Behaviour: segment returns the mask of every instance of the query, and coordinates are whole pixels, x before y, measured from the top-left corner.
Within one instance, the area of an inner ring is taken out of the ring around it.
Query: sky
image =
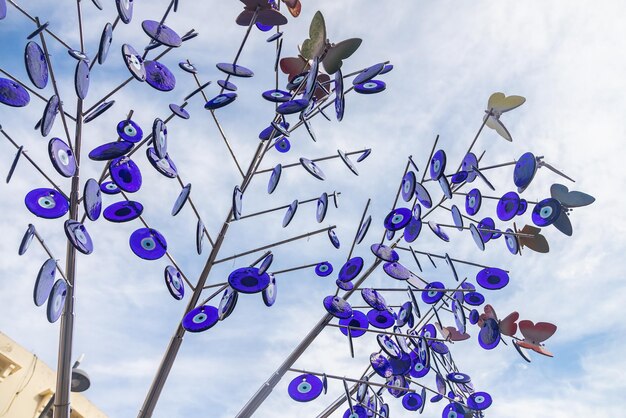
[[[488,97],[495,91],[527,97],[525,104],[501,117],[514,138],[511,144],[486,128],[473,150],[485,152],[481,165],[511,162],[529,150],[577,180],[573,184],[542,167],[523,197],[531,201],[546,198],[553,182],[594,195],[594,205],[572,211],[573,236],[568,238],[551,226],[541,230],[551,244],[549,255],[524,251],[522,257],[511,256],[500,239],[478,252],[469,233],[450,230],[450,243],[441,242],[425,227],[413,248],[510,270],[510,285],[485,295],[501,317],[517,309],[523,319],[557,323],[558,332],[546,342],[554,359],[534,355],[527,365],[509,344],[488,352],[477,347],[477,328],[470,328],[471,339],[451,346],[457,366],[471,377],[476,388],[490,393],[495,400],[487,415],[502,417],[618,416],[622,409],[618,400],[626,388],[621,372],[626,366],[622,353],[626,328],[619,315],[626,291],[623,285],[625,229],[620,212],[626,202],[620,188],[626,181],[623,160],[626,58],[621,54],[626,30],[621,22],[626,6],[618,1],[437,2],[303,1],[301,15],[284,26],[283,56],[294,56],[317,9],[325,15],[328,37],[334,42],[353,37],[364,39],[358,51],[344,62],[344,74],[389,60],[395,69],[382,77],[388,88],[378,95],[346,95],[346,114],[342,122],[315,117],[312,122],[319,141],[313,143],[303,129],[293,132],[290,153],[268,152],[260,168],[337,154],[337,149],[349,151],[372,148],[372,155],[360,164],[357,178],[337,159],[319,163],[328,180],[319,182],[299,167],[285,170],[275,194],[266,194],[268,173],[256,175],[244,197],[244,214],[316,197],[323,192],[341,191],[339,210],[331,207],[323,224],[314,222],[314,204],[302,204],[290,226],[281,228],[282,211],[232,223],[218,259],[334,224],[343,246],[336,251],[323,234],[275,248],[273,271],[328,260],[338,269],[345,260],[365,204],[371,198],[372,231],[353,253],[373,262],[368,245],[381,239],[383,218],[391,208],[409,154],[423,171],[436,134],[451,166],[459,163],[482,121]],[[94,254],[78,257],[74,355],[85,353],[84,367],[93,383],[86,396],[113,418],[137,414],[169,339],[185,309],[186,302],[172,299],[162,280],[167,260],[143,261],[131,253],[127,238],[141,223],[112,224],[102,219],[85,224],[94,241]],[[320,278],[308,269],[278,276],[278,300],[272,308],[266,308],[259,295],[242,295],[232,316],[202,334],[187,334],[156,410],[154,417],[233,417],[323,315],[322,298],[335,292],[334,276]],[[194,27],[201,35],[161,59],[176,75],[176,89],[164,94],[134,80],[113,96],[116,106],[84,128],[82,177],[97,177],[104,164],[87,160],[86,152],[117,137],[114,126],[133,108],[135,121],[148,132],[155,117],[168,117],[168,103],[179,103],[195,86],[193,78],[179,69],[177,62],[189,58],[198,69],[201,81],[213,81],[206,94],[218,95],[216,63],[232,61],[246,29],[235,24],[242,2],[180,2],[179,11],[167,18],[167,24],[181,34]],[[38,219],[24,208],[23,197],[33,188],[48,187],[44,179],[21,159],[12,182],[0,186],[1,219],[0,329],[55,368],[59,323],[49,324],[44,309],[32,305],[32,289],[39,267],[48,258],[35,241],[23,257],[16,253],[26,225],[33,222],[57,258],[65,259],[63,220]],[[191,196],[210,234],[215,235],[229,210],[232,190],[241,179],[200,96],[195,96],[188,107],[191,120],[175,119],[168,124],[169,150],[184,183],[193,183]],[[242,165],[247,166],[258,143],[257,136],[275,114],[260,92],[274,88],[274,45],[264,42],[269,34],[253,29],[238,62],[256,72],[254,78],[237,80],[238,100],[215,113]],[[197,278],[209,251],[198,257],[194,247],[196,218],[188,204],[175,218],[169,214],[181,186],[157,173],[139,151],[136,160],[143,174],[143,187],[132,198],[145,204],[144,219],[167,238],[168,248],[187,277]],[[87,102],[89,106],[129,76],[119,50],[124,42],[141,49],[148,41],[139,24],[146,19],[160,20],[167,1],[136,1],[132,23],[118,25],[106,64],[94,66]],[[373,335],[355,340],[356,357],[351,359],[345,338],[335,329],[325,329],[296,364],[297,368],[350,377],[360,377],[377,345]],[[27,108],[0,108],[0,125],[67,191],[71,183],[54,172],[47,155],[47,142],[33,127],[46,104],[33,95]],[[34,25],[10,5],[6,19],[0,21],[0,67],[29,85],[22,52]],[[305,405],[292,401],[286,387],[297,374],[288,373],[254,417],[315,416],[343,392],[341,381],[330,381],[329,393]],[[18,3],[73,46],[79,45],[75,7],[38,0]],[[65,108],[75,113],[73,78],[75,62],[55,41],[47,39]],[[85,44],[90,56],[95,54],[103,25],[116,17],[114,1],[105,2],[103,12],[84,0]],[[252,263],[257,254],[216,265],[208,283],[224,282],[231,270]],[[511,166],[489,172],[497,197],[513,189]],[[425,278],[454,284],[445,263],[431,269],[422,257]],[[0,143],[0,171],[6,174],[14,156],[15,148],[3,139]],[[365,282],[369,286],[404,287],[379,270]],[[394,417],[412,416],[397,400],[386,397]],[[443,403],[426,405],[424,416],[440,417]],[[460,275],[474,281],[477,268],[456,266]],[[440,210],[431,215],[434,221],[450,223],[450,213]],[[495,201],[488,201],[478,215],[495,216]],[[65,136],[59,119],[49,136]],[[403,303],[404,293],[386,297],[391,304]],[[416,269],[411,257],[401,254],[403,264]],[[441,192],[430,182],[427,187],[438,198]],[[364,305],[357,294],[350,300],[355,306]],[[48,98],[53,93],[50,85],[40,93]],[[463,205],[463,196],[454,196],[454,204]],[[119,199],[105,196],[107,206]],[[530,223],[529,213],[517,223]],[[432,374],[424,382],[434,385]]]

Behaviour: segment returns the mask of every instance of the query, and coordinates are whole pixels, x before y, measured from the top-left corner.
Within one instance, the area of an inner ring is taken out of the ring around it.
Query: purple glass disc
[[[513,236],[514,232],[511,228],[507,228],[505,235],[504,233],[505,239],[505,243],[507,247],[508,250],[514,255],[518,254],[519,252],[519,243],[518,239],[514,234]]]
[[[484,323],[478,335],[478,341],[481,347],[487,350],[490,350],[496,347],[499,343],[501,339],[501,335],[497,321],[492,318],[487,318]]]
[[[532,220],[535,225],[542,227],[550,225],[554,223],[560,215],[562,210],[561,204],[556,199],[552,198],[548,198],[541,201],[537,204],[535,206],[532,213]]]
[[[428,359],[423,360],[416,352],[411,352],[411,358],[413,359],[413,363],[409,372],[410,375],[415,378],[419,378],[423,377],[429,373],[430,369],[428,365]]]
[[[410,301],[406,301],[401,307],[396,319],[396,326],[402,327],[408,323],[412,323],[413,319],[412,320],[413,315],[412,310],[412,304]],[[405,337],[400,337],[403,338]]]
[[[270,253],[263,259],[259,267],[259,272],[257,273],[261,274],[265,273],[269,268],[273,262],[274,257],[272,253]]]
[[[394,317],[390,312],[386,310],[382,311],[373,309],[367,312],[367,316],[369,323],[373,326],[380,329],[386,329],[390,328],[394,325],[395,321]]]
[[[406,208],[396,208],[387,215],[384,220],[384,226],[387,230],[391,231],[395,231],[399,230],[403,228],[411,221],[412,217],[412,213],[410,209]]]
[[[236,290],[229,286],[225,290],[220,301],[218,308],[218,317],[220,321],[226,319],[234,310],[238,300],[239,294]]]
[[[361,295],[365,302],[374,309],[380,311],[385,311],[388,309],[387,304],[382,294],[374,289],[370,288],[363,288],[361,291]]]
[[[497,215],[500,220],[504,221],[508,221],[512,219],[517,215],[520,205],[520,200],[519,196],[516,192],[512,191],[503,195],[498,202],[496,210]]]
[[[191,184],[189,183],[183,187],[176,200],[171,211],[171,216],[176,216],[180,211],[187,201],[189,197],[191,189]]]
[[[368,418],[369,416],[366,409],[363,406],[359,405],[355,405],[352,409],[348,408],[344,413],[343,418]]]
[[[402,352],[399,358],[390,357],[389,362],[392,368],[392,372],[394,376],[399,376],[407,374],[410,371],[412,362],[411,357],[406,353]]]
[[[180,36],[173,30],[164,24],[160,24],[160,22],[152,20],[144,20],[142,23],[142,28],[147,35],[152,39],[156,41],[161,44],[171,47],[178,47],[182,44],[182,40]]]
[[[237,220],[241,218],[242,209],[243,193],[239,187],[240,186],[235,186],[233,193],[232,206],[232,211],[233,217],[236,221]]]
[[[354,91],[361,94],[373,94],[381,92],[386,89],[386,85],[383,81],[377,80],[372,79],[364,83],[354,85]]]
[[[201,332],[209,329],[215,325],[218,321],[218,309],[212,306],[204,305],[193,309],[185,315],[182,322],[182,326],[189,332]]]
[[[64,224],[64,228],[66,236],[71,243],[76,249],[82,253],[87,255],[92,253],[94,248],[92,240],[85,227],[79,222],[72,220],[66,220]]]
[[[484,410],[488,408],[492,403],[492,397],[488,393],[484,392],[475,392],[468,397],[467,402],[468,407],[474,410]]]
[[[157,118],[153,121],[152,132],[154,149],[158,157],[162,159],[167,155],[167,143],[168,145],[167,136],[168,132],[167,127],[161,119]]]
[[[363,267],[364,263],[363,258],[359,257],[353,257],[346,262],[342,267],[339,272],[338,276],[339,280],[344,282],[348,282],[354,279],[361,271]]]
[[[53,166],[57,171],[60,174],[65,177],[72,177],[76,171],[76,162],[72,151],[68,145],[65,142],[58,138],[53,138],[49,141],[48,148],[49,156]]]
[[[41,89],[45,88],[48,82],[49,76],[48,63],[44,52],[37,42],[31,41],[26,44],[24,56],[27,74],[32,83],[38,88]]]
[[[129,44],[123,44],[121,49],[123,58],[126,65],[132,76],[139,81],[143,83],[146,79],[146,71],[145,66],[140,54]]]
[[[157,61],[147,60],[144,63],[146,75],[146,81],[149,85],[157,90],[165,92],[173,90],[176,85],[176,79],[173,73],[163,64]]]
[[[324,298],[323,303],[324,307],[328,313],[340,319],[347,319],[353,316],[353,312],[352,308],[348,302],[341,298],[337,296],[328,296]]]
[[[367,68],[355,76],[356,77],[352,80],[353,85],[365,83],[365,82],[369,81],[382,72],[385,67],[385,63],[379,63],[374,65]]]
[[[372,219],[370,214],[363,222],[360,226],[359,230],[356,237],[355,242],[357,245],[361,243],[365,237],[369,229]]]
[[[57,264],[55,259],[50,258],[44,262],[40,269],[36,279],[33,294],[33,299],[36,306],[42,306],[46,301],[50,294],[53,287],[56,273]]]
[[[318,223],[321,223],[324,219],[327,213],[328,205],[328,196],[326,192],[323,192],[320,196],[317,201],[316,210],[316,219]]]
[[[340,247],[340,242],[338,238],[334,229],[329,229],[328,232],[328,236],[331,243],[336,249],[339,249]]]
[[[90,71],[89,64],[87,60],[82,59],[78,61],[75,72],[75,89],[77,96],[81,99],[85,99],[88,93],[90,82]]]
[[[277,151],[282,152],[280,153],[285,153],[289,151],[291,147],[290,141],[287,138],[283,137],[276,141],[274,145]]]
[[[338,288],[339,288],[345,291],[349,291],[353,289],[354,287],[354,283],[347,281],[342,281],[338,279],[335,282]]]
[[[107,23],[103,29],[100,40],[97,58],[100,65],[104,64],[108,55],[108,53],[112,40],[113,29],[111,23]]]
[[[174,266],[168,265],[164,271],[164,277],[167,288],[172,297],[177,300],[181,300],[184,296],[184,282],[181,274]]]
[[[237,269],[230,273],[228,280],[230,286],[237,291],[242,293],[249,294],[258,293],[264,290],[270,284],[270,276],[266,273],[260,274],[258,268],[252,267],[245,267]]]
[[[58,96],[52,95],[48,101],[44,110],[40,127],[40,131],[43,137],[48,135],[52,128],[59,110],[60,102]]]
[[[116,128],[118,134],[120,138],[131,143],[136,143],[140,141],[143,137],[143,132],[141,128],[137,123],[130,119],[126,119],[119,122]]]
[[[412,217],[409,223],[405,227],[403,231],[403,236],[406,242],[410,243],[415,241],[418,237],[421,231],[422,227],[422,220],[418,218]]]
[[[415,411],[419,410],[422,405],[424,401],[421,396],[415,393],[408,393],[403,396],[402,400],[402,404],[405,409],[411,411]]]
[[[377,353],[373,353],[370,357],[370,363],[373,369],[376,373],[382,377],[388,378],[393,375],[393,371],[388,359],[383,355]]]
[[[537,160],[533,153],[527,152],[522,155],[516,163],[515,166],[513,176],[514,184],[518,187],[518,191],[521,193],[529,186],[533,179],[537,170]]]
[[[262,291],[262,298],[264,303],[267,307],[271,307],[275,303],[277,296],[277,288],[276,279],[274,275],[270,273],[270,282],[267,288]]]
[[[485,217],[476,225],[482,238],[483,242],[488,243],[493,237],[494,233],[489,231],[495,230],[495,221],[489,217]]]
[[[391,277],[397,280],[408,280],[415,275],[407,268],[398,262],[388,262],[383,265],[383,271]]]
[[[356,338],[360,337],[366,333],[365,329],[369,329],[369,323],[366,315],[362,312],[357,310],[353,310],[351,317],[342,319],[339,320],[339,325],[360,328],[364,329],[355,329],[351,328],[350,333],[351,337]],[[341,333],[348,336],[348,328],[340,328]]]
[[[356,159],[357,163],[358,163],[366,159],[371,153],[371,149],[367,149]]]
[[[478,306],[482,305],[485,301],[484,297],[481,293],[477,292],[469,292],[464,295],[464,300],[466,304],[473,306]]]
[[[242,66],[237,64],[225,63],[219,63],[215,66],[221,71],[232,76],[243,77],[247,78],[253,76],[254,74],[252,71]]]
[[[429,193],[426,189],[421,183],[417,182],[415,186],[415,194],[419,202],[427,209],[432,207],[432,201],[431,197]]]
[[[451,183],[455,184],[459,184],[466,180],[468,177],[468,172],[463,170],[461,170],[451,176],[450,181]]]
[[[217,84],[225,90],[232,91],[237,91],[238,87],[233,83],[227,80],[219,80],[218,79]]]
[[[446,155],[444,151],[440,149],[435,152],[430,162],[430,175],[432,180],[438,180],[443,174],[445,169],[446,163]]]
[[[282,172],[282,166],[281,164],[277,164],[272,171],[269,182],[268,183],[267,190],[268,194],[270,194],[274,192],[280,180],[280,179]]]
[[[103,214],[104,218],[111,222],[118,223],[128,222],[137,218],[143,213],[143,206],[141,203],[133,201],[123,201],[114,203],[105,208]]]
[[[450,381],[454,383],[467,383],[471,380],[470,376],[464,373],[456,372],[451,373],[447,374],[446,378]]]
[[[288,395],[294,400],[300,402],[308,402],[317,398],[323,392],[323,385],[321,380],[317,376],[309,374],[302,374],[291,381],[288,387]]]
[[[173,114],[185,120],[190,118],[190,114],[183,107],[173,103],[169,103],[169,107]]]
[[[399,260],[399,255],[395,250],[390,247],[380,244],[372,244],[370,248],[371,252],[377,257],[385,261],[394,262]]]
[[[520,199],[520,204],[518,209],[517,216],[519,216],[523,215],[526,211],[528,207],[528,202],[524,199]]]
[[[25,106],[29,103],[30,99],[29,93],[20,85],[13,81],[5,78],[0,78],[0,103],[10,106],[15,107],[21,107]]]
[[[31,190],[25,197],[25,204],[29,211],[35,215],[42,218],[51,219],[59,218],[65,215],[69,209],[69,203],[66,198],[62,196],[56,189],[43,188]]]
[[[328,262],[322,262],[318,264],[317,264],[315,268],[315,272],[317,276],[324,277],[328,276],[332,273],[333,269],[333,265]]]
[[[449,237],[442,228],[441,226],[433,221],[429,221],[428,224],[432,232],[438,237],[442,240],[446,242],[449,242]]]
[[[115,104],[115,100],[110,100],[112,101],[105,102],[101,104],[84,118],[84,122],[85,124],[95,119],[104,113],[108,110]]]
[[[122,157],[133,149],[134,145],[133,143],[125,141],[117,141],[103,144],[93,149],[88,155],[91,160],[98,161],[106,161]]]
[[[142,182],[142,177],[138,166],[129,157],[121,157],[111,161],[109,168],[109,170],[112,180],[124,191],[131,193],[137,192],[141,188]]]
[[[118,12],[118,14],[123,23],[127,24],[131,21],[133,14],[133,0],[116,0],[116,5]]]
[[[482,196],[479,189],[474,188],[466,195],[466,199],[465,204],[466,213],[471,216],[475,215],[480,209],[482,200]]]
[[[103,182],[100,186],[100,190],[104,193],[110,195],[114,195],[120,193],[121,190],[119,188],[115,183],[111,181],[106,181],[108,182]]]
[[[378,334],[376,337],[379,345],[384,352],[388,355],[394,358],[399,358],[402,356],[402,352],[400,348],[396,342],[388,335],[382,334]]]
[[[436,281],[434,281],[425,286],[425,291],[421,292],[422,299],[425,303],[429,304],[433,304],[437,302],[443,298],[444,292],[439,291],[433,289],[446,289],[443,283]]]
[[[283,103],[277,107],[276,112],[283,115],[292,114],[300,112],[306,108],[309,104],[309,101],[305,99],[297,99],[293,100],[290,100]]]
[[[53,323],[57,321],[61,315],[64,309],[67,292],[67,285],[64,280],[60,279],[55,282],[48,299],[47,310],[47,318],[50,323]]]
[[[302,157],[299,160],[301,164],[311,175],[320,180],[325,180],[326,176],[316,163],[306,158]]]
[[[274,90],[269,90],[262,93],[262,97],[266,100],[276,103],[280,103],[287,102],[291,99],[291,95],[289,92],[278,89],[272,89]]]
[[[412,199],[415,192],[416,178],[414,171],[408,171],[405,175],[402,180],[401,193],[402,197],[405,202],[409,202]]]
[[[162,159],[159,158],[155,151],[153,147],[149,147],[146,151],[147,158],[153,167],[160,173],[166,177],[171,178],[177,178],[177,169],[174,163],[168,155],[167,155]]]
[[[148,260],[156,260],[165,255],[167,248],[167,243],[163,235],[156,230],[149,228],[141,228],[134,231],[131,235],[129,241],[130,247],[134,254],[143,259]]]
[[[237,95],[236,93],[224,93],[217,96],[206,102],[204,108],[208,110],[214,110],[225,106],[231,103],[236,99]]]
[[[98,219],[101,213],[102,209],[102,203],[100,186],[96,180],[92,178],[89,178],[84,185],[83,202],[86,216],[91,220],[94,221]]]
[[[334,104],[337,121],[341,121],[343,119],[345,108],[344,88],[343,83],[343,76],[340,69],[334,74],[335,97]]]
[[[476,282],[482,287],[486,289],[493,290],[501,289],[506,286],[509,282],[509,276],[504,270],[493,267],[488,268],[484,268],[477,273],[476,278]]]

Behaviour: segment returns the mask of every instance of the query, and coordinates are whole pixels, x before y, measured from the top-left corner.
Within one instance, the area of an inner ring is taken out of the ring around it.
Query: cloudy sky
[[[495,401],[488,415],[503,417],[620,415],[619,398],[626,388],[621,372],[626,364],[621,355],[625,328],[619,316],[626,292],[622,282],[625,229],[621,209],[626,202],[620,188],[626,181],[623,168],[626,59],[623,54],[625,5],[615,1],[439,2],[304,1],[301,16],[284,26],[283,56],[292,56],[307,35],[309,22],[318,9],[325,15],[329,40],[335,42],[355,36],[364,39],[360,49],[343,65],[346,73],[389,59],[395,70],[381,77],[387,84],[386,92],[371,96],[349,93],[343,122],[315,117],[316,144],[300,129],[293,133],[290,153],[269,152],[260,168],[296,162],[299,157],[316,158],[371,147],[372,155],[358,166],[360,175],[356,177],[337,159],[320,163],[328,178],[321,183],[298,167],[286,170],[275,194],[266,194],[267,173],[255,176],[244,200],[244,214],[319,196],[323,192],[341,191],[340,209],[331,208],[323,226],[315,223],[314,204],[302,205],[291,225],[281,229],[282,211],[232,224],[219,258],[334,224],[343,246],[336,251],[322,234],[275,249],[273,271],[328,260],[338,269],[345,260],[366,200],[372,197],[373,228],[355,253],[372,262],[369,244],[380,239],[383,218],[390,209],[409,154],[423,170],[436,134],[452,166],[458,164],[479,127],[489,94],[498,91],[527,97],[525,105],[502,117],[514,140],[511,144],[487,128],[479,138],[474,151],[485,152],[483,166],[513,161],[529,150],[577,180],[573,185],[543,167],[523,197],[533,201],[545,198],[555,181],[596,196],[596,204],[572,212],[573,238],[550,227],[543,230],[552,248],[548,255],[524,251],[522,258],[509,255],[502,239],[488,244],[485,252],[478,252],[469,234],[450,230],[451,242],[446,244],[424,229],[414,248],[511,270],[510,286],[486,295],[501,317],[516,309],[523,319],[554,322],[560,328],[547,344],[555,359],[534,356],[531,365],[524,362],[510,345],[485,353],[474,338],[451,347],[458,368],[472,376],[475,388],[491,393]],[[103,219],[85,224],[96,245],[93,255],[79,256],[74,357],[86,353],[83,365],[93,380],[87,396],[111,417],[130,417],[138,412],[166,345],[187,304],[170,298],[161,276],[167,260],[143,261],[129,251],[128,237],[141,223],[113,224]],[[335,291],[334,277],[320,278],[310,269],[278,276],[278,302],[266,309],[259,295],[242,295],[233,315],[207,332],[187,335],[156,411],[155,417],[233,417],[324,313],[321,300]],[[226,2],[180,2],[180,10],[166,21],[181,34],[194,27],[201,35],[161,59],[177,76],[176,90],[164,94],[134,80],[114,96],[116,106],[84,128],[83,155],[96,146],[116,139],[115,126],[133,108],[136,121],[148,132],[154,118],[169,116],[168,103],[179,103],[196,85],[176,64],[187,57],[198,67],[200,80],[215,82],[207,91],[209,98],[218,93],[216,63],[232,60],[246,29],[233,23],[243,4],[234,0]],[[46,322],[45,309],[32,304],[32,285],[46,254],[35,242],[25,256],[17,257],[17,248],[28,223],[34,223],[58,259],[66,256],[62,220],[37,219],[24,208],[23,197],[29,190],[49,185],[22,159],[10,184],[0,186],[1,229],[0,329],[55,367],[59,325]],[[199,95],[189,104],[190,121],[175,119],[168,124],[169,150],[183,181],[193,183],[192,197],[210,233],[216,235],[229,209],[232,188],[241,180],[221,138]],[[256,72],[254,78],[238,80],[238,100],[216,114],[242,165],[247,166],[257,144],[257,135],[273,118],[273,108],[259,93],[274,87],[274,45],[265,42],[268,34],[253,29],[239,61]],[[187,276],[197,278],[209,253],[198,257],[194,247],[196,218],[188,205],[173,219],[169,211],[180,190],[178,183],[160,176],[139,151],[136,160],[142,170],[144,186],[133,198],[145,204],[145,221],[165,235],[171,253]],[[139,24],[145,19],[160,20],[167,1],[136,2],[134,21],[117,27],[107,63],[93,68],[87,106],[129,77],[119,51],[124,42],[141,49],[148,41]],[[377,344],[372,335],[355,341],[356,359],[350,358],[347,342],[336,329],[327,329],[296,364],[298,368],[351,377],[360,376]],[[47,142],[33,127],[46,104],[34,96],[26,109],[0,108],[0,124],[67,191],[71,183],[55,174],[47,156]],[[8,17],[0,22],[0,67],[29,84],[23,64],[23,50],[34,24],[9,5]],[[285,389],[295,374],[287,374],[255,416],[315,416],[342,393],[341,381],[331,381],[329,394],[305,405],[291,401]],[[79,46],[75,7],[38,0],[20,3],[74,47]],[[74,113],[73,60],[55,41],[48,39],[65,109]],[[90,57],[95,53],[103,25],[116,17],[114,1],[106,1],[102,12],[84,0],[85,40]],[[224,282],[229,272],[254,260],[254,254],[215,266],[208,283]],[[498,197],[513,188],[511,167],[489,172]],[[444,263],[424,270],[425,278],[454,284]],[[0,171],[7,172],[16,150],[6,141],[0,141]],[[379,271],[366,281],[371,286],[403,286]],[[83,158],[83,178],[98,176],[104,165]],[[398,401],[387,396],[394,417],[409,416]],[[425,416],[440,416],[443,403],[426,406]],[[495,203],[486,201],[479,216],[495,216]],[[449,224],[449,212],[439,209],[431,218]],[[473,281],[478,269],[458,267],[459,273]],[[65,136],[59,119],[50,136]],[[405,301],[403,294],[386,298],[393,304]],[[403,254],[402,263],[415,269],[412,259]],[[41,94],[47,98],[54,93],[50,85]],[[531,223],[529,213],[517,223]],[[106,195],[105,205],[119,200]],[[434,197],[442,192],[429,184]],[[355,294],[353,305],[364,304]],[[432,374],[423,380],[433,386]]]

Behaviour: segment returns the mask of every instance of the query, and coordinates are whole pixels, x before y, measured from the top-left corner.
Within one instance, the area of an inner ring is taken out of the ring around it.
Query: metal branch
[[[334,154],[329,156],[317,158],[315,159],[311,159],[311,161],[316,162],[329,160],[339,158],[339,154]],[[297,163],[293,163],[285,165],[282,165],[282,169],[286,169],[294,167],[301,166],[301,165],[298,161]],[[345,155],[351,155],[363,153],[367,149],[360,149],[362,150],[353,151],[345,153]],[[266,169],[255,171],[255,175],[273,171],[273,168],[268,168]]]
[[[285,209],[290,207],[290,204],[286,204],[281,206],[253,213],[247,215],[243,215],[238,219],[240,220],[261,215]],[[304,200],[298,200],[298,205],[312,202],[317,201],[320,197],[317,197]],[[328,195],[330,197],[336,195],[340,195],[342,192],[334,192]]]

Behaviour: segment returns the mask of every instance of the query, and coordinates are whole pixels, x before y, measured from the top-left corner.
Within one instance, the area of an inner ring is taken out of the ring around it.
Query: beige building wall
[[[56,377],[56,373],[31,353],[0,331],[0,418],[37,418],[47,404],[54,392]],[[106,418],[105,414],[98,409],[80,393],[71,393],[71,400],[72,409],[71,418]]]

